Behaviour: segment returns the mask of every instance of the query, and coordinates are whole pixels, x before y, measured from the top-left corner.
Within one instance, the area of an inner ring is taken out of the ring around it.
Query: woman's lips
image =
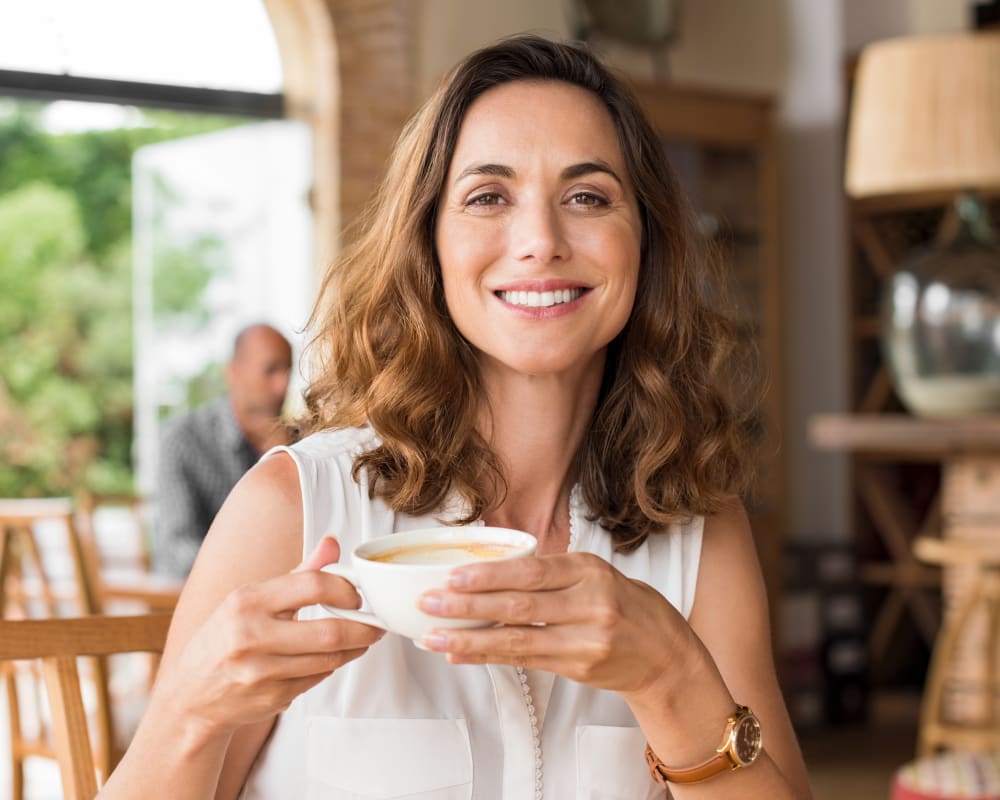
[[[568,314],[580,307],[586,297],[592,290],[588,287],[577,286],[572,287],[540,290],[514,289],[497,290],[493,293],[505,307],[519,316],[532,319],[550,319]]]
[[[581,287],[539,291],[519,290],[501,290],[494,293],[504,302],[517,307],[534,308],[546,308],[571,303],[579,298],[588,290]]]

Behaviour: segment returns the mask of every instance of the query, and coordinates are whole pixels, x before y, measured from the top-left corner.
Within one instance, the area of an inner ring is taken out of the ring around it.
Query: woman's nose
[[[514,257],[520,260],[535,260],[541,263],[547,263],[556,259],[565,259],[569,254],[569,245],[564,224],[557,210],[546,203],[523,203],[515,214],[511,229],[511,243]]]

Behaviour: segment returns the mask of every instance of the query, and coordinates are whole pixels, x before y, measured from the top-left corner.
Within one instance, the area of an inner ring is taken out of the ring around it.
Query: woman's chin
[[[601,370],[603,365],[601,354],[591,354],[583,357],[566,354],[556,354],[548,352],[488,355],[484,360],[484,369],[498,375],[539,379],[550,377],[555,378],[562,376],[578,382],[581,377],[581,373],[591,369]]]

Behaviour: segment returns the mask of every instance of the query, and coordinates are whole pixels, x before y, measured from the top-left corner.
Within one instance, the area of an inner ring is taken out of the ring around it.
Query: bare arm
[[[734,503],[726,512],[706,520],[695,603],[689,621],[693,641],[689,646],[683,695],[668,692],[666,700],[654,701],[648,711],[640,703],[633,706],[654,750],[670,767],[683,768],[705,761],[720,743],[727,716],[733,713],[736,703],[749,706],[760,717],[766,747],[755,765],[748,770],[726,773],[701,784],[671,786],[675,799],[756,797],[805,799],[811,797],[807,774],[778,684],[773,661],[766,595],[748,521],[742,507]],[[670,708],[677,714],[674,720],[662,714],[662,708]]]
[[[221,603],[233,589],[291,571],[300,563],[302,551],[302,506],[296,467],[289,456],[281,455],[265,459],[239,484],[222,508],[199,553],[188,582],[203,587],[204,602],[179,605],[173,619],[163,660],[177,654],[203,622],[206,610]],[[236,798],[254,759],[274,724],[274,716],[238,729],[229,740],[215,798]],[[257,503],[245,497],[252,494]],[[247,541],[255,543],[253,547],[247,547]]]
[[[147,713],[126,756],[101,793],[101,798],[168,797],[178,799],[235,798],[275,718],[297,695],[319,682],[342,664],[362,654],[381,634],[365,626],[333,619],[299,621],[294,618],[298,608],[318,602],[356,608],[359,598],[349,584],[317,569],[339,558],[339,547],[329,538],[301,565],[302,513],[296,470],[289,456],[277,455],[261,462],[240,481],[216,518],[185,587],[175,615]]]

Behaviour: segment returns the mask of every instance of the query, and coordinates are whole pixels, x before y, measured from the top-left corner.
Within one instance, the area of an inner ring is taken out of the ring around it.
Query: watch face
[[[743,766],[748,766],[756,759],[761,749],[762,741],[760,724],[754,715],[747,715],[741,719],[735,732],[734,747],[735,755]]]
[[[749,714],[741,719],[736,731],[734,746],[735,754],[745,768],[754,762],[760,752],[761,743],[760,724],[755,716]]]

